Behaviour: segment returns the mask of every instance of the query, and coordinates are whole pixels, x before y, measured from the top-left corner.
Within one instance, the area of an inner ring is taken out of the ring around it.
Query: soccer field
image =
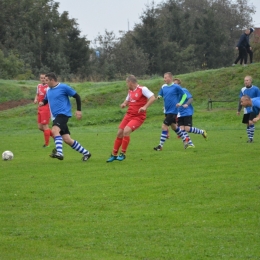
[[[227,118],[231,118],[236,113],[231,110],[223,120],[223,113],[205,114],[204,126],[208,131],[209,138],[207,142],[199,135],[191,134],[196,149],[184,150],[182,143],[173,132],[165,144],[163,151],[157,152],[152,149],[159,143],[161,121],[147,121],[141,129],[132,134],[129,148],[124,161],[105,162],[110,155],[116,132],[117,124],[91,127],[81,127],[71,128],[72,136],[92,153],[91,159],[84,164],[81,160],[81,155],[64,144],[64,161],[51,159],[48,155],[54,147],[42,148],[43,140],[42,134],[36,128],[29,130],[25,128],[21,131],[1,130],[1,151],[10,150],[14,153],[14,161],[0,161],[0,259],[84,259],[125,260],[144,259],[148,260],[169,259],[260,259],[259,243],[260,195],[259,149],[260,141],[259,125],[256,127],[255,142],[247,145],[245,127],[240,123],[241,119],[237,119],[236,123],[227,124]],[[196,126],[201,127],[203,122],[198,120]]]

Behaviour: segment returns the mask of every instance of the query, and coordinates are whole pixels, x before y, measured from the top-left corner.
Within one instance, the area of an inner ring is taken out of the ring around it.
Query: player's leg
[[[154,148],[155,151],[161,151],[165,142],[167,138],[168,127],[173,123],[177,124],[176,123],[176,114],[167,114],[163,122],[162,127],[162,131],[161,133],[159,145],[155,147]]]
[[[252,121],[256,116],[252,111],[249,116],[248,127],[248,129],[247,130],[249,139],[248,140],[249,143],[253,142],[254,137],[255,127],[254,122]]]
[[[69,117],[63,115],[59,115],[53,120],[52,133],[54,140],[56,149],[53,149],[51,156],[50,154],[50,157],[60,159],[58,160],[63,160],[64,156],[63,155],[63,140],[62,135],[66,134],[70,134],[68,129],[67,124]]]
[[[126,157],[125,155],[129,144],[130,142],[130,134],[134,131],[138,129],[143,123],[145,119],[137,118],[133,118],[135,119],[130,120],[126,126],[125,127],[123,132],[123,136],[121,152],[119,156],[118,155],[117,160],[121,161],[125,159]]]
[[[250,117],[250,113],[247,114],[244,114],[242,121],[242,123],[246,124],[247,126],[246,130],[248,139],[247,142],[250,143],[254,140],[251,138],[251,130],[249,126]]]
[[[69,129],[65,130],[62,131],[66,132],[68,132],[62,135],[63,141],[71,147],[71,148],[80,153],[83,155],[82,160],[82,161],[86,161],[91,157],[91,153],[86,149],[76,140],[72,139],[69,133]]]
[[[114,162],[112,161],[117,160],[119,150],[122,144],[123,138],[123,130],[130,120],[130,118],[126,115],[121,122],[118,128],[118,130],[116,138],[115,138],[112,152],[110,156],[107,160],[106,162]]]
[[[207,134],[206,130],[204,130],[194,127],[188,127],[187,125],[186,129],[187,129],[186,131],[190,133],[199,134],[201,134],[206,141],[207,139]]]

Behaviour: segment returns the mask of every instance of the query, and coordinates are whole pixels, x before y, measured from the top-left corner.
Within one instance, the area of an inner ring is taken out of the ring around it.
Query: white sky
[[[104,35],[105,29],[109,31],[113,31],[119,37],[119,31],[125,31],[133,29],[133,28],[136,23],[140,23],[140,16],[146,8],[146,4],[152,3],[152,0],[57,0],[54,2],[59,2],[60,4],[59,12],[68,11],[69,15],[69,18],[73,18],[77,20],[82,35],[85,35],[88,40],[92,41],[96,38],[98,34]],[[254,4],[256,13],[252,15],[254,27],[260,27],[260,0],[249,0],[249,3]],[[154,0],[155,5],[163,2],[163,0]]]

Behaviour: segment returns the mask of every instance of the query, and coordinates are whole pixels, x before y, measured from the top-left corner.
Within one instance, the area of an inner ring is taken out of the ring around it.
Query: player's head
[[[252,83],[252,79],[253,80],[251,76],[246,76],[244,79],[244,85],[247,87],[251,87]]]
[[[181,84],[181,80],[178,78],[174,78],[173,80],[174,84],[182,85]]]
[[[53,87],[57,85],[57,75],[56,77],[55,73],[51,72],[46,74],[45,73],[45,77],[46,85],[47,83],[49,87]]]
[[[137,80],[135,76],[133,75],[129,75],[126,79],[126,83],[128,87],[130,90],[134,90],[136,88],[137,84]]]
[[[168,72],[164,73],[164,82],[167,84],[171,84],[173,81],[173,76],[171,72]]]
[[[45,81],[45,73],[41,73],[40,76],[40,82],[43,84],[47,83]]]
[[[251,98],[247,95],[243,95],[245,96],[242,96],[240,100],[240,104],[244,107],[248,107],[252,106],[252,102]]]

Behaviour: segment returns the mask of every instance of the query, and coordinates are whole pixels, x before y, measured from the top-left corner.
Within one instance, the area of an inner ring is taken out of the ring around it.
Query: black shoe
[[[161,145],[157,145],[159,146],[152,148],[156,151],[161,151],[162,150],[162,146]]]
[[[249,139],[248,138],[247,143],[252,143],[253,141],[253,139]]]
[[[57,153],[53,153],[49,155],[51,158],[56,158],[60,160],[63,160],[64,158],[64,156],[56,152]],[[56,150],[56,149],[55,148],[55,150]]]
[[[84,162],[88,160],[89,160],[90,156],[91,158],[91,153],[87,153],[89,154],[83,155],[82,160]]]
[[[51,147],[48,145],[44,144],[43,147],[44,148]]]

